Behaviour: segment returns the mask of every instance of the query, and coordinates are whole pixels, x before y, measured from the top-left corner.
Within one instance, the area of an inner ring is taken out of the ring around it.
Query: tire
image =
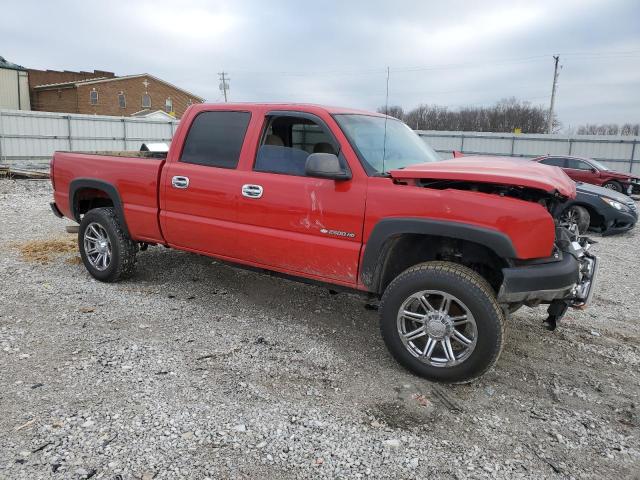
[[[398,362],[413,373],[430,380],[446,383],[464,383],[479,377],[488,371],[497,361],[502,350],[505,333],[505,318],[492,289],[483,277],[469,268],[450,262],[433,261],[416,265],[403,272],[391,282],[384,292],[379,308],[381,333],[388,350]],[[439,317],[440,313],[431,312],[421,321],[413,318],[428,311],[422,299],[426,299],[427,304],[439,311],[446,299],[450,299],[447,317]],[[465,348],[452,329],[459,331],[464,328],[461,332],[465,339],[474,341]],[[425,335],[415,334],[412,340],[406,340],[422,326]],[[463,313],[468,321],[456,327],[451,325],[453,321],[462,322]],[[449,339],[449,354],[446,350],[447,334]]]
[[[131,277],[135,271],[136,254],[138,250],[137,243],[131,240],[122,228],[114,208],[110,207],[91,209],[82,219],[78,234],[78,244],[82,260],[86,268],[93,277],[102,282],[114,282]]]
[[[621,184],[619,182],[612,180],[613,181],[608,181],[603,184],[603,187],[606,188],[622,193],[623,192],[623,188]]]
[[[561,218],[562,220],[571,224],[577,224],[579,234],[584,234],[588,231],[590,224],[591,220],[590,215],[587,209],[577,205],[575,205],[568,208],[562,213]]]

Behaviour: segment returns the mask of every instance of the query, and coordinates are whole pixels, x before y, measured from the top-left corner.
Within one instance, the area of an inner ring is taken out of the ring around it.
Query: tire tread
[[[115,234],[115,238],[110,238],[111,241],[116,243],[119,254],[111,259],[117,263],[115,268],[106,278],[99,278],[93,275],[96,279],[106,282],[115,282],[129,278],[135,274],[136,254],[138,250],[138,244],[130,239],[120,223],[117,213],[113,207],[100,207],[91,210],[84,215],[83,222],[90,215],[89,220],[94,216],[105,223],[104,227],[110,227]],[[80,228],[78,239],[80,248],[83,249],[83,241],[82,236],[84,229]],[[87,267],[90,273],[93,272]]]
[[[384,312],[385,304],[388,300],[391,292],[402,282],[410,281],[415,277],[419,277],[426,272],[434,272],[447,275],[456,279],[462,279],[472,284],[480,290],[485,298],[489,300],[489,304],[499,321],[500,329],[496,347],[491,353],[491,357],[484,368],[471,377],[447,382],[452,383],[467,383],[483,375],[495,365],[503,349],[506,330],[506,320],[504,312],[498,303],[494,291],[487,281],[478,273],[466,266],[446,261],[431,261],[419,264],[409,268],[399,275],[387,286],[380,302],[379,312]],[[391,350],[392,355],[403,365],[408,365]],[[384,338],[383,319],[381,315],[380,324],[381,332]]]

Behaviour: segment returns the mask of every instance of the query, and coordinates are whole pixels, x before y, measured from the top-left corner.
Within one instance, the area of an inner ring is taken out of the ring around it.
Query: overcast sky
[[[560,53],[562,66],[557,99],[557,114],[565,127],[588,122],[640,122],[640,0],[445,1],[245,1],[163,0],[147,1],[16,1],[0,0],[0,55],[25,67],[76,70],[104,69],[122,75],[148,72],[214,102],[222,100],[217,72],[229,72],[231,101],[287,101],[314,102],[370,109],[385,104],[386,66],[391,67],[389,103],[409,109],[423,102],[454,107],[489,104],[509,96],[548,106],[552,80],[552,54]]]

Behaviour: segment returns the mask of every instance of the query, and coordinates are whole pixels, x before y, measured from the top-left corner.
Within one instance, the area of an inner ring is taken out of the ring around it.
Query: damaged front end
[[[559,224],[556,228],[556,241],[552,257],[520,262],[516,265],[503,269],[503,282],[498,294],[498,301],[511,311],[522,305],[533,307],[543,304],[549,304],[548,317],[545,322],[546,329],[553,330],[569,308],[583,309],[589,304],[594,293],[598,268],[598,258],[588,250],[595,242],[584,236],[579,236],[575,227]]]
[[[544,325],[553,331],[569,307],[579,309],[585,308],[593,296],[599,260],[589,250],[594,242],[587,237],[580,236],[576,226],[563,221],[561,213],[563,206],[571,192],[547,191],[522,185],[513,185],[457,180],[423,178],[416,181],[417,185],[434,189],[452,189],[477,192],[514,198],[528,202],[537,203],[545,208],[554,220],[555,226],[555,240],[551,257],[528,260],[510,259],[507,267],[502,269],[502,282],[497,293],[497,300],[505,311],[512,312],[523,306],[535,307],[542,304],[548,304],[548,316]]]

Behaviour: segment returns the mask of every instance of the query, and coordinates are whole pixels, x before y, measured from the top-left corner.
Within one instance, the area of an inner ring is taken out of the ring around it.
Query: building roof
[[[7,61],[4,57],[0,56],[0,68],[7,69],[26,71],[26,69],[25,68],[21,66]]]
[[[143,118],[156,117],[160,117],[165,118],[168,120],[175,120],[176,118],[168,113],[160,109],[156,110],[147,109],[143,109],[130,115],[132,117]]]
[[[37,89],[42,89],[40,90],[63,88],[71,88],[84,83],[97,81],[98,80],[105,80],[110,79],[107,77],[96,77],[94,78],[78,80],[75,80],[64,82],[37,85],[32,88]]]
[[[147,73],[131,75],[110,78],[104,77],[99,77],[91,79],[77,80],[66,82],[40,85],[34,86],[34,89],[47,90],[45,89],[68,88],[72,88],[81,85],[96,84],[110,82],[114,82],[131,79],[147,77],[164,84],[170,87],[181,91],[201,102],[204,102],[203,98],[163,80]]]

